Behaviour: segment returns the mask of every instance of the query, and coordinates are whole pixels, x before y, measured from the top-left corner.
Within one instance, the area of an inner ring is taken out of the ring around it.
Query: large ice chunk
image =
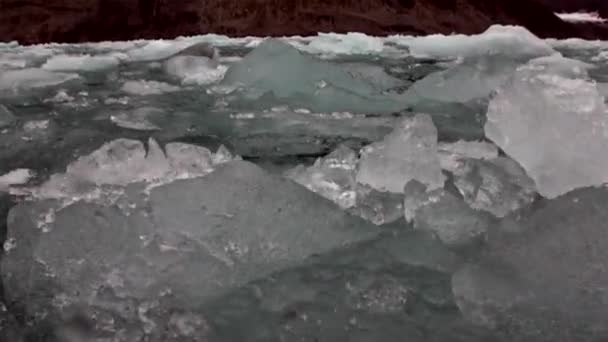
[[[128,94],[133,95],[139,95],[143,96],[150,95],[159,95],[165,93],[178,91],[182,88],[167,83],[155,81],[137,80],[130,80],[125,82],[121,88],[122,91]]]
[[[78,75],[70,73],[53,72],[41,69],[33,68],[26,68],[28,69],[11,70],[0,73],[0,92],[15,91],[52,86],[61,84],[70,80],[77,79]]]
[[[438,152],[442,169],[455,173],[459,173],[463,165],[463,162],[469,159],[496,159],[499,155],[498,148],[493,144],[482,141],[468,141],[460,140],[453,143],[438,143]]]
[[[205,177],[178,181],[152,189],[148,196],[141,197],[137,192],[124,195],[133,208],[128,214],[118,206],[78,202],[57,211],[43,231],[36,222],[58,204],[51,201],[23,203],[11,210],[8,227],[11,249],[1,260],[3,281],[9,301],[22,303],[25,311],[34,326],[61,323],[63,317],[79,307],[88,308],[82,314],[93,322],[95,328],[104,331],[122,331],[129,336],[147,336],[150,341],[166,340],[153,334],[165,334],[164,328],[173,313],[199,312],[210,300],[231,290],[280,270],[296,266],[311,256],[322,254],[341,246],[373,238],[380,232],[374,226],[344,212],[332,203],[282,177],[274,177],[249,162],[234,161],[222,165]]]
[[[382,89],[366,79],[358,78],[342,69],[338,65],[317,59],[301,52],[290,45],[274,39],[268,39],[261,44],[241,61],[231,66],[227,72],[221,84],[226,87],[240,87],[257,96],[270,93],[282,101],[286,101],[293,106],[307,108],[317,112],[385,113],[397,111],[403,107],[396,98],[382,93]]]
[[[16,118],[9,109],[5,106],[0,104],[0,129],[4,128],[13,124],[16,120]]]
[[[119,59],[115,56],[108,55],[104,56],[78,55],[59,55],[49,58],[42,66],[43,69],[55,71],[98,71],[117,67],[120,63]]]
[[[404,96],[408,97],[410,101],[431,100],[446,102],[451,102],[464,103],[478,99],[485,99],[496,89],[511,77],[518,64],[517,62],[504,56],[484,56],[475,58],[469,58],[463,61],[457,63],[446,70],[433,73],[413,84],[407,91]]]
[[[549,44],[533,34],[524,27],[516,26],[493,25],[484,32],[477,35],[430,35],[422,37],[406,37],[398,36],[390,37],[389,40],[409,47],[411,53],[417,56],[421,56],[441,58],[464,57],[487,55],[500,55],[518,58],[531,58],[550,55],[556,52]]]
[[[342,144],[334,151],[328,155],[317,160],[313,166],[307,167],[300,165],[286,172],[286,176],[316,193],[336,203],[342,208],[375,224],[380,225],[395,221],[402,217],[402,203],[401,196],[374,190],[369,187],[356,182],[356,177],[358,161],[358,156],[356,152]]]
[[[605,152],[608,148],[608,115],[604,99],[598,91],[596,84],[588,79],[584,63],[563,58],[558,55],[536,59],[518,69],[511,80],[500,89],[489,105],[485,130],[486,136],[493,141],[520,164],[535,182],[540,194],[550,198],[558,196],[579,187],[598,185],[608,181],[608,157]]]
[[[480,324],[504,328],[509,331],[531,334],[521,341],[574,341],[584,336],[599,341],[604,340],[608,335],[605,319],[608,314],[608,295],[606,291],[608,280],[608,251],[605,247],[608,243],[608,213],[605,209],[608,194],[608,190],[587,188],[573,191],[554,200],[547,200],[527,217],[506,219],[487,239],[487,247],[479,265],[471,265],[458,272],[453,279],[453,292],[459,307],[466,317]]]
[[[413,223],[415,228],[432,232],[438,236],[441,241],[447,245],[458,247],[465,246],[480,240],[486,233],[491,223],[489,214],[472,209],[460,198],[444,189],[440,189],[428,191],[426,186],[414,179],[404,187],[404,212],[406,220]]]
[[[523,169],[512,159],[504,157],[483,160],[467,159],[462,161],[459,168],[454,173],[454,183],[470,206],[475,209],[487,211],[498,217],[503,217],[514,211],[525,207],[536,199],[536,189],[533,180],[528,177]]]
[[[445,179],[442,173],[440,162],[437,151],[437,130],[430,116],[426,114],[419,114],[412,118],[404,119],[393,132],[386,136],[383,141],[372,144],[363,148],[356,181],[363,184],[367,184],[380,191],[386,191],[396,193],[402,193],[405,185],[411,180],[415,179],[427,185],[430,190],[442,187]]]
[[[202,57],[186,55],[179,55],[171,58],[165,62],[163,66],[166,73],[180,80],[182,84],[187,84],[207,85],[221,80],[228,69],[225,65],[220,65],[214,60],[206,57]]]

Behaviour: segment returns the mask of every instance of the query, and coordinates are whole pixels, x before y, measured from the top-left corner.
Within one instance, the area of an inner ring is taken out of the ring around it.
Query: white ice
[[[442,169],[452,172],[457,172],[462,166],[463,161],[467,159],[493,159],[498,157],[499,153],[497,146],[491,143],[480,141],[465,141],[461,140],[454,143],[439,143],[438,148],[439,159]]]
[[[10,186],[26,184],[34,175],[34,172],[28,169],[17,169],[0,176],[0,191],[7,191]]]
[[[493,141],[521,165],[535,182],[540,194],[550,199],[580,187],[599,185],[608,181],[608,119],[607,108],[595,82],[591,81],[588,77],[585,63],[556,56],[538,58],[518,69],[511,80],[500,89],[489,105],[485,130],[486,136]]]
[[[59,55],[53,56],[46,61],[42,66],[43,69],[55,71],[98,71],[107,69],[116,68],[120,63],[119,59],[115,56],[108,55],[102,56],[93,56],[84,54],[86,55]]]
[[[181,90],[181,88],[164,82],[141,80],[130,80],[125,82],[121,88],[122,91],[128,94],[133,95],[139,95],[143,96],[152,95],[159,95],[164,93],[175,92]]]
[[[441,170],[440,160],[437,151],[437,130],[430,116],[426,114],[419,114],[412,118],[407,118],[400,122],[393,132],[386,136],[383,141],[372,144],[362,149],[357,178],[358,183],[366,184],[377,190],[395,193],[402,193],[405,185],[411,180],[416,180],[428,186],[429,190],[434,190],[443,186],[445,178]]]
[[[78,75],[70,73],[53,72],[36,68],[26,68],[28,69],[11,70],[0,73],[0,91],[14,91],[45,87],[57,85],[67,82],[67,81],[77,79]]]
[[[416,56],[442,58],[467,57],[486,55],[500,55],[514,57],[536,57],[550,55],[556,53],[549,44],[534,35],[524,27],[514,26],[493,25],[483,33],[476,35],[467,35],[457,34],[448,36],[439,34],[419,37],[405,36],[391,36],[386,40],[409,47],[411,53]]]
[[[555,13],[561,19],[568,22],[581,22],[602,23],[607,22],[608,20],[603,18],[596,12],[577,12],[573,13]]]
[[[169,59],[163,64],[163,68],[167,74],[180,80],[183,85],[208,85],[220,81],[224,76],[228,68],[225,66],[220,64],[215,60],[204,57],[188,56],[177,56]]]

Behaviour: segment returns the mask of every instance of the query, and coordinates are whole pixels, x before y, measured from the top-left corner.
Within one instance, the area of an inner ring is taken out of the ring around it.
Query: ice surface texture
[[[224,86],[253,88],[263,94],[269,92],[279,99],[287,101],[291,106],[307,108],[317,112],[388,113],[400,110],[404,106],[394,97],[382,94],[383,89],[366,80],[352,75],[338,65],[323,61],[302,53],[290,45],[274,39],[270,39],[262,43],[242,60],[229,68],[221,84]]]
[[[608,117],[606,105],[594,82],[589,80],[583,63],[558,56],[552,56],[533,60],[527,64],[518,68],[511,80],[500,89],[489,105],[485,128],[486,136],[493,141],[509,155],[522,165],[529,175],[535,182],[540,194],[550,199],[580,187],[598,185],[608,181],[608,160],[605,152],[608,148]]]
[[[337,209],[334,204],[287,180],[268,175],[265,171],[247,162],[233,161],[222,165],[205,177],[179,181],[153,188],[146,197],[133,191],[126,199],[135,208],[127,214],[117,207],[80,201],[59,210],[44,230],[39,229],[36,220],[58,204],[51,201],[18,205],[12,210],[9,219],[9,240],[15,243],[2,261],[4,283],[10,300],[22,302],[28,314],[40,320],[46,315],[52,322],[73,308],[86,303],[92,309],[108,310],[116,320],[106,329],[115,333],[124,327],[118,318],[139,324],[147,322],[141,315],[151,308],[193,310],[214,297],[269,273],[300,263],[308,257],[353,242],[371,238],[378,232],[368,224]],[[150,319],[151,324],[165,324],[161,319]],[[106,175],[98,174],[96,178],[103,180]],[[131,311],[125,308],[130,305],[135,305]]]

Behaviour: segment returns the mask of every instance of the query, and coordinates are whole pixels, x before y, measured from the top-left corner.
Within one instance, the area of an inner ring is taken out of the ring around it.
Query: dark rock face
[[[1,0],[0,5],[0,41],[18,40],[22,43],[63,42],[73,42],[146,38],[164,38],[213,32],[231,35],[304,35],[330,31],[337,32],[357,31],[377,35],[396,33],[423,34],[436,33],[477,33],[496,23],[522,25],[527,27],[537,35],[557,37],[578,36],[590,37],[599,34],[593,30],[585,29],[563,22],[553,14],[551,9],[530,0],[503,0],[497,1],[475,0],[335,0],[331,1],[321,0],[304,1],[300,0],[185,0],[181,1],[155,0]]]

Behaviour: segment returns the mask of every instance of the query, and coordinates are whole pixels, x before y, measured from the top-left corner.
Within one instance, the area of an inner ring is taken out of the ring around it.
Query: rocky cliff
[[[564,23],[554,15],[552,10],[532,0],[182,0],[178,1],[162,0],[0,0],[0,41],[16,40],[25,43],[119,40],[139,38],[164,38],[213,32],[232,35],[304,35],[330,31],[339,32],[356,31],[379,35],[395,33],[419,34],[459,32],[464,33],[478,33],[495,23],[523,25],[538,35],[556,37],[578,36],[591,37],[604,33]]]

